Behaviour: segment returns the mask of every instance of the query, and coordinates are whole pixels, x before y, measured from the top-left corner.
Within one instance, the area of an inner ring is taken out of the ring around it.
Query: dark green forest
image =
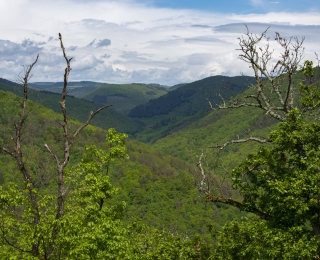
[[[267,38],[265,32],[260,35],[246,34],[239,41],[241,60],[253,69],[254,77],[234,77],[216,76],[177,86],[172,89],[155,84],[136,84],[121,85],[86,82],[68,83],[72,62],[65,51],[61,36],[62,57],[66,62],[66,68],[60,83],[29,83],[33,66],[41,66],[37,58],[25,71],[25,75],[15,83],[0,78],[0,228],[1,232],[0,259],[319,259],[320,255],[320,174],[319,108],[320,104],[319,69],[312,61],[304,61],[302,41],[291,42],[277,35],[276,40],[285,53],[275,65],[267,64],[268,47],[260,43]],[[128,98],[132,101],[124,105],[120,102]],[[266,51],[257,52],[258,47]]]

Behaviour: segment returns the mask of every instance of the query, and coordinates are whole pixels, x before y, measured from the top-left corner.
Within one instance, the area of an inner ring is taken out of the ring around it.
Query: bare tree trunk
[[[13,122],[15,131],[15,135],[10,139],[15,143],[13,148],[15,149],[11,150],[3,146],[0,149],[8,154],[14,158],[21,173],[25,182],[25,186],[28,191],[29,197],[33,212],[33,220],[31,224],[33,226],[39,225],[40,220],[40,216],[39,211],[37,193],[33,191],[35,191],[35,186],[31,176],[25,165],[21,142],[22,130],[25,125],[27,114],[28,88],[28,82],[31,76],[31,72],[34,66],[38,62],[39,55],[37,55],[36,59],[30,66],[26,67],[24,76],[20,80],[23,85],[23,98],[21,104],[21,110],[18,122]],[[39,256],[39,243],[33,243],[31,251],[33,256]],[[36,238],[38,234],[34,233],[34,238]],[[23,252],[25,250],[19,249]]]

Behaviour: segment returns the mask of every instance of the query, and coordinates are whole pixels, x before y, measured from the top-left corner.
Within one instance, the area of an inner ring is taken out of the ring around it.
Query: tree
[[[0,128],[0,165],[5,157],[7,167],[0,184],[0,259],[185,259],[206,258],[209,249],[201,239],[182,238],[165,231],[152,228],[134,221],[131,225],[125,226],[122,220],[126,202],[113,201],[109,199],[119,191],[112,184],[109,177],[113,161],[128,158],[125,144],[127,135],[119,133],[112,128],[107,131],[105,149],[100,149],[93,145],[85,146],[85,152],[79,155],[79,146],[75,142],[81,138],[81,133],[89,136],[89,132],[96,133],[102,130],[88,126],[96,114],[110,106],[102,107],[96,111],[90,113],[86,122],[82,124],[67,117],[67,92],[68,78],[71,71],[71,58],[67,57],[60,33],[59,35],[60,43],[66,64],[62,94],[60,103],[62,115],[59,119],[61,128],[53,127],[54,121],[50,117],[57,117],[57,115],[28,100],[28,83],[33,68],[39,59],[26,68],[25,75],[21,78],[23,86],[23,99],[14,96],[2,91],[8,99],[9,106],[1,106],[0,125],[9,117],[13,123]],[[52,136],[51,141],[45,142],[47,135]],[[40,128],[45,132],[36,132]],[[44,112],[45,116],[37,116]]]
[[[222,150],[230,144],[252,141],[266,144],[255,153],[251,154],[237,167],[232,172],[232,188],[240,193],[243,198],[242,202],[231,197],[216,196],[213,192],[209,190],[206,182],[208,178],[202,165],[201,156],[199,162],[202,179],[200,187],[206,194],[208,200],[214,203],[221,203],[231,205],[249,213],[248,217],[241,220],[236,220],[226,225],[218,237],[218,241],[213,259],[320,259],[320,253],[320,190],[319,186],[320,182],[319,172],[320,166],[319,138],[320,124],[314,120],[314,115],[318,114],[320,92],[316,82],[313,78],[315,74],[310,61],[306,61],[301,70],[306,79],[304,83],[296,84],[294,77],[298,71],[303,54],[302,41],[295,39],[286,40],[277,33],[275,40],[284,50],[277,62],[273,66],[269,65],[273,58],[269,45],[269,40],[266,36],[266,31],[259,36],[253,35],[248,32],[239,39],[241,53],[238,57],[248,63],[253,70],[258,84],[250,89],[252,93],[241,99],[232,99],[228,102],[224,102],[218,109],[247,107],[246,106],[261,108],[268,115],[280,121],[276,130],[271,131],[268,137],[263,139],[252,136],[242,139],[232,140],[221,145],[211,146]],[[267,43],[265,47],[258,46],[264,38]]]
[[[107,175],[102,172],[107,171],[110,162],[116,158],[126,158],[124,142],[126,135],[117,133],[114,129],[110,129],[107,136],[107,141],[110,146],[109,154],[94,147],[88,147],[87,152],[79,165],[67,171],[72,148],[78,135],[87,127],[96,114],[110,106],[105,106],[89,114],[87,121],[72,131],[75,125],[69,125],[66,104],[66,100],[68,79],[71,68],[71,59],[66,56],[61,34],[59,34],[60,43],[64,58],[67,64],[64,75],[64,84],[60,103],[63,121],[59,124],[62,128],[62,151],[57,151],[49,144],[44,145],[51,156],[55,165],[55,182],[51,182],[49,187],[41,186],[32,165],[41,162],[29,162],[27,148],[24,144],[25,129],[29,114],[33,112],[28,109],[28,82],[31,76],[31,72],[38,60],[39,54],[33,63],[25,69],[25,73],[21,80],[23,87],[23,98],[19,101],[20,111],[17,119],[13,119],[13,130],[10,138],[6,137],[0,140],[0,150],[15,162],[18,170],[22,177],[21,182],[6,182],[0,186],[0,208],[1,220],[0,224],[1,236],[0,252],[1,258],[21,259],[75,259],[88,259],[107,255],[111,259],[115,258],[112,252],[117,252],[117,256],[125,254],[120,252],[125,246],[124,239],[121,235],[124,231],[119,222],[117,213],[122,206],[115,208],[108,208],[103,202],[117,190],[110,183]],[[103,239],[101,246],[97,247],[98,239]],[[111,240],[105,241],[112,236]],[[91,244],[94,239],[95,245]]]

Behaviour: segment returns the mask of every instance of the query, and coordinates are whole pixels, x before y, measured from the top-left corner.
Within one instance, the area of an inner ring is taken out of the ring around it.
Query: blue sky
[[[190,82],[214,75],[223,75],[234,76],[243,73],[251,76],[252,72],[248,65],[239,60],[238,39],[246,30],[244,24],[247,24],[251,32],[259,34],[269,27],[270,44],[274,51],[274,58],[271,62],[275,62],[282,51],[273,39],[276,31],[285,37],[305,37],[305,59],[315,60],[314,52],[319,52],[320,33],[320,19],[319,0],[290,1],[244,0],[189,1],[149,0],[18,0],[12,1],[0,0],[0,77],[16,80],[24,65],[30,64],[37,54],[41,54],[33,75],[32,81],[61,81],[65,64],[59,47],[58,32],[62,33],[68,56],[73,58],[70,80],[89,80],[114,83],[127,83],[136,82],[172,85],[184,82]]]
[[[245,14],[254,13],[277,12],[300,12],[319,11],[320,1],[314,0],[275,0],[271,1],[257,0],[195,0],[191,1],[183,0],[164,0],[142,1],[139,2],[148,4],[153,6],[170,8],[181,9],[188,9],[206,11],[210,11],[222,13],[230,13]]]

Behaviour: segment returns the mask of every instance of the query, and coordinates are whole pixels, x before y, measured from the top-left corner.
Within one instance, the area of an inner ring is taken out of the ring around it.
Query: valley
[[[94,145],[100,149],[111,149],[104,141],[108,128],[114,128],[119,132],[128,133],[130,138],[126,140],[128,159],[118,160],[108,166],[108,175],[112,184],[119,188],[119,192],[108,199],[109,207],[115,207],[123,201],[126,205],[121,217],[124,225],[129,225],[137,219],[149,227],[167,231],[182,237],[199,237],[204,248],[212,248],[216,245],[212,238],[227,223],[251,215],[236,208],[223,204],[209,202],[203,194],[199,193],[202,178],[199,163],[211,177],[207,181],[212,194],[221,194],[241,201],[243,196],[231,188],[231,171],[251,153],[259,149],[260,144],[248,142],[230,146],[222,150],[209,148],[226,142],[232,139],[237,140],[253,135],[260,138],[267,138],[269,132],[277,126],[278,122],[258,109],[247,107],[239,109],[215,109],[225,100],[240,99],[251,94],[252,90],[247,84],[254,85],[255,79],[251,77],[235,77],[216,76],[172,88],[151,84],[129,84],[125,85],[89,83],[72,83],[74,96],[66,96],[67,108],[71,130],[88,120],[88,111],[95,111],[102,105],[107,105],[109,101],[115,101],[113,106],[98,114],[91,124],[79,137],[73,150],[70,162],[72,168],[79,163],[87,145]],[[50,155],[42,146],[48,142],[53,149],[59,150],[63,141],[59,124],[62,120],[59,104],[61,96],[55,92],[58,83],[30,83],[36,87],[29,90],[29,115],[24,132],[24,147],[28,155],[28,164],[39,181],[39,188],[49,191],[55,186],[52,172],[54,168]],[[2,112],[0,119],[0,139],[10,144],[10,121],[15,119],[18,112],[17,107],[23,94],[22,86],[4,79],[0,79],[0,101]],[[2,156],[0,160],[0,182],[4,185],[19,178],[13,162]],[[295,75],[295,83],[303,80],[303,74]],[[38,160],[42,162],[38,165],[31,162]],[[85,94],[82,88],[89,90]],[[129,104],[123,105],[129,99]]]

